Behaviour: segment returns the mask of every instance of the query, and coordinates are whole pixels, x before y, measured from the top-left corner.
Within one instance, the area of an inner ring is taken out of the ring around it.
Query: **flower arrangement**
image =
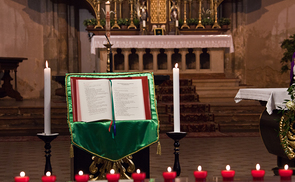
[[[208,18],[209,17],[210,19],[212,12],[210,9],[206,9],[206,11],[203,6],[202,10],[201,15],[202,13],[202,18]]]

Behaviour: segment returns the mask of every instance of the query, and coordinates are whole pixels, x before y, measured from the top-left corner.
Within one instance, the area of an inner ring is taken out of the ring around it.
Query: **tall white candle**
[[[175,66],[175,68],[173,68],[173,99],[174,117],[174,132],[180,132],[180,104],[179,81],[179,72],[178,63],[176,63]]]
[[[46,60],[46,66],[44,70],[44,133],[47,134],[51,134],[51,70],[48,66],[48,62]]]
[[[178,27],[179,25],[179,24],[178,20],[175,20],[175,26]]]
[[[147,21],[143,20],[143,27],[146,27],[146,22]]]

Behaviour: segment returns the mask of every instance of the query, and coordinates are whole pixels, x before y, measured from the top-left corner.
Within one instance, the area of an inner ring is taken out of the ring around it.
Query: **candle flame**
[[[176,63],[175,66],[175,68],[178,68],[178,63]]]
[[[260,170],[260,165],[258,164],[256,164],[256,170]]]
[[[173,171],[172,170],[171,167],[168,167],[167,170],[169,172]]]
[[[202,168],[199,164],[198,169],[198,171],[202,171]]]
[[[46,59],[45,66],[47,69],[48,67],[48,61]]]
[[[24,177],[25,176],[25,172],[23,171],[21,171],[20,174],[21,177]]]
[[[227,165],[226,168],[227,171],[231,170],[230,169],[230,165]]]
[[[115,174],[115,170],[113,169],[111,169],[110,172],[110,174]]]
[[[83,171],[81,169],[78,173],[79,175],[83,175]]]
[[[47,171],[46,174],[46,176],[51,176],[51,172],[49,171]]]
[[[140,169],[137,169],[136,173],[137,172],[139,174],[141,172]]]
[[[109,0],[105,3],[107,4],[110,4]]]
[[[289,165],[285,164],[284,169],[287,170],[288,170],[288,166]]]

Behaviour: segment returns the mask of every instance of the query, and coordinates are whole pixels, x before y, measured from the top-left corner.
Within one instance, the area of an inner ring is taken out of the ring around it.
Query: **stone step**
[[[196,88],[205,87],[238,87],[239,85],[240,80],[238,79],[230,78],[226,78],[222,79],[223,78],[219,79],[195,79],[192,81],[192,85],[196,86]]]
[[[219,125],[213,122],[206,122],[202,123],[181,123],[180,130],[184,132],[214,132],[219,130]],[[174,125],[169,123],[165,123],[160,125],[160,132],[163,133],[169,132],[174,130]]]

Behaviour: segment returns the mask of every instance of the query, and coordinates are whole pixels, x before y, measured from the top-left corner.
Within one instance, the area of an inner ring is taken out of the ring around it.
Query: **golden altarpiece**
[[[156,74],[171,74],[175,63],[179,64],[182,73],[194,74],[195,73],[220,73],[224,74],[225,65],[224,60],[231,60],[226,58],[231,54],[224,54],[233,52],[233,44],[229,29],[221,27],[218,23],[218,17],[222,17],[222,4],[223,0],[125,0],[110,0],[111,20],[111,35],[117,35],[111,37],[112,51],[112,66],[114,72],[145,71],[150,71]],[[91,38],[91,53],[97,55],[98,59],[96,65],[97,72],[106,72],[107,62],[108,58],[107,51],[103,45],[108,43],[104,37],[106,32],[101,20],[105,19],[105,5],[106,1],[98,0],[87,0],[96,16],[97,24],[94,28],[86,28],[95,35]],[[120,19],[129,19],[130,23],[127,29],[124,29],[119,26]],[[203,24],[203,18],[212,20],[212,26],[206,29]],[[155,36],[155,29],[160,29],[164,37]],[[135,19],[139,20],[139,25],[135,25]],[[193,19],[195,27],[190,26]],[[168,45],[167,41],[174,41]],[[131,36],[125,41],[126,36]],[[164,39],[159,42],[159,39]],[[138,44],[145,44],[140,46]]]

